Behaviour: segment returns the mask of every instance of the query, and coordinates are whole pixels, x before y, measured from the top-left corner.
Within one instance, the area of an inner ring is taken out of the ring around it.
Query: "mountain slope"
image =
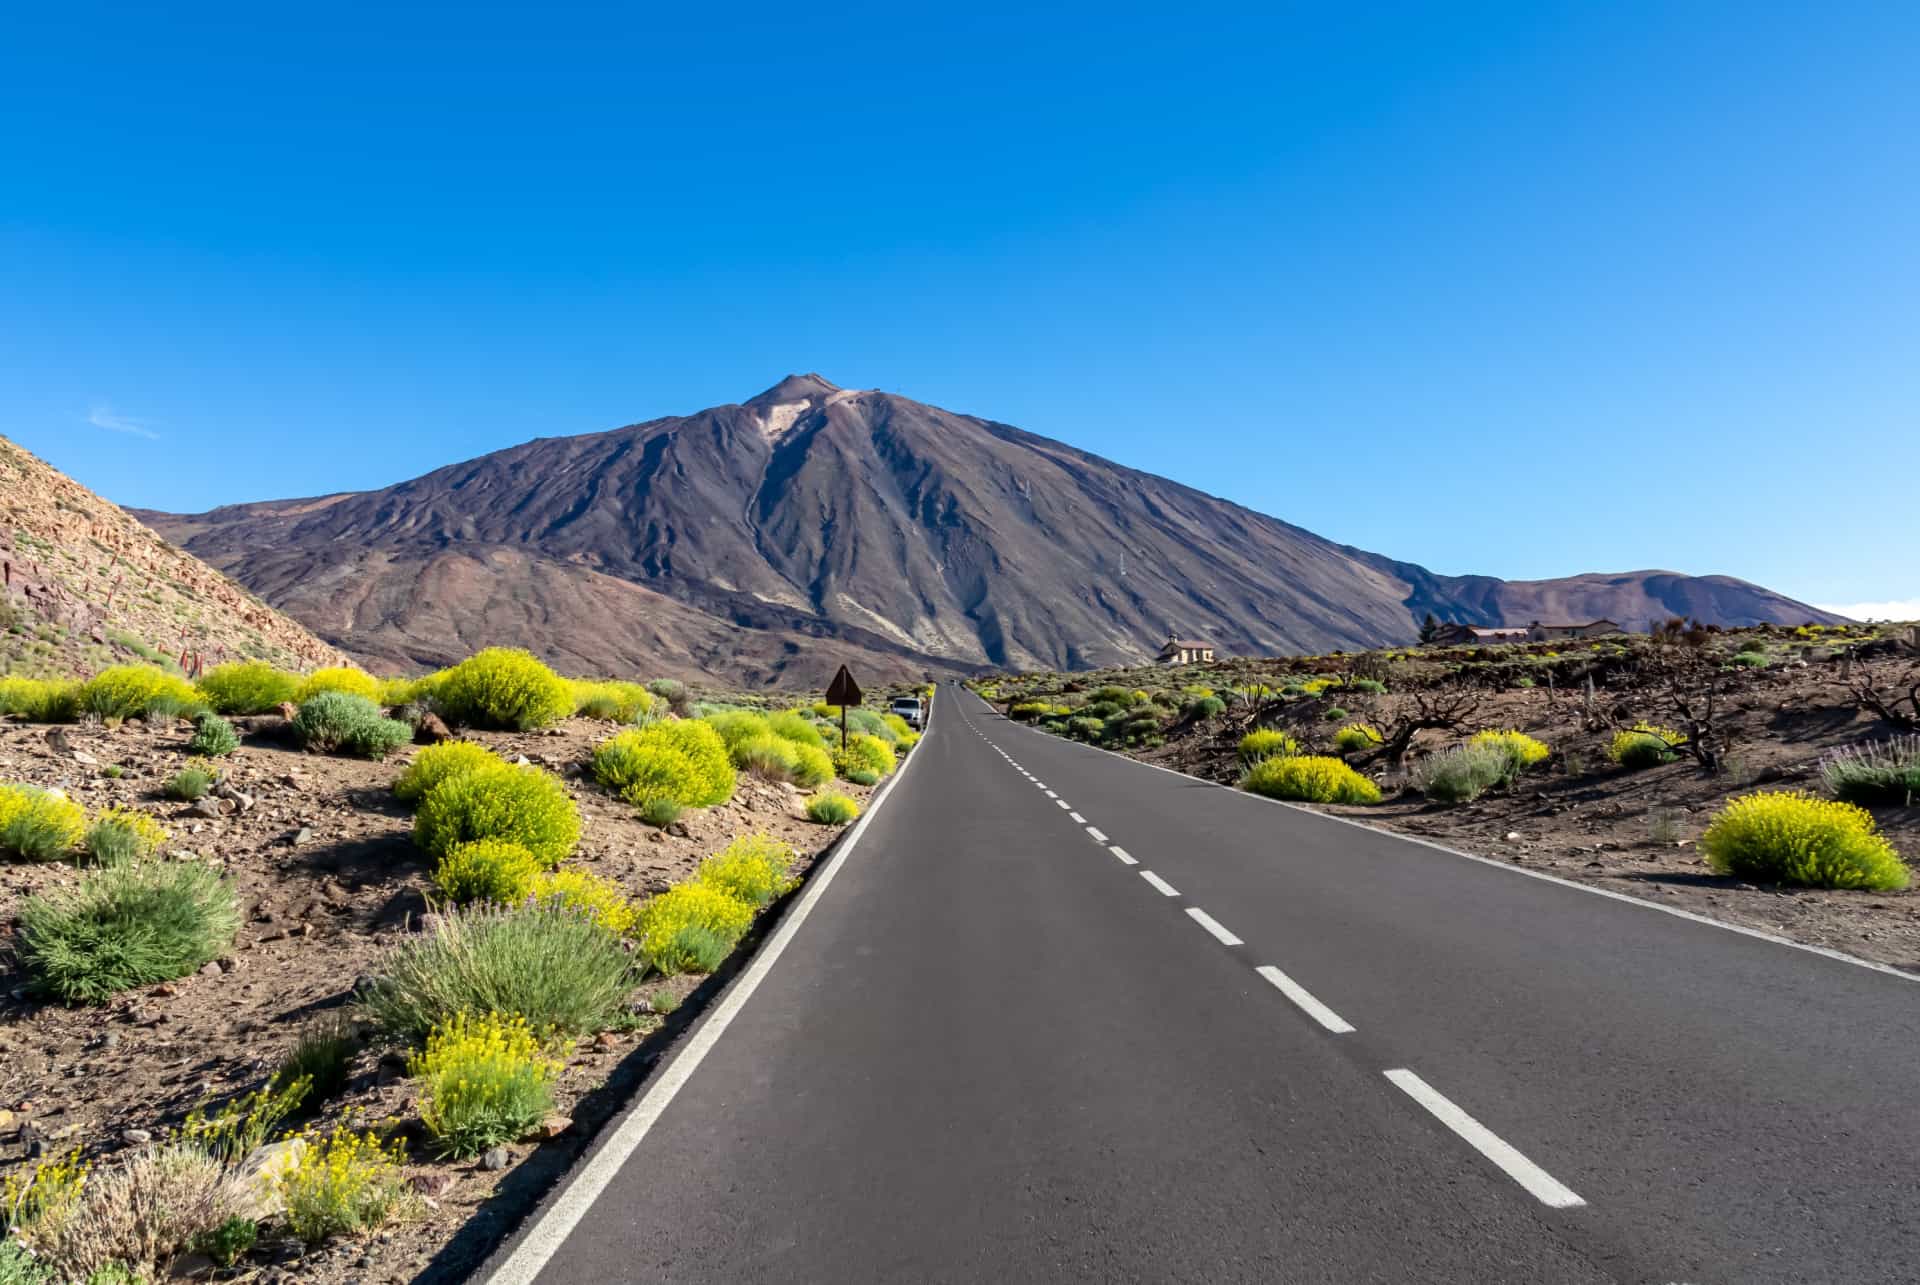
[[[792,376],[748,402],[584,436],[532,441],[377,491],[225,508],[196,516],[142,515],[162,531],[346,647],[374,658],[437,663],[479,640],[520,643],[581,669],[632,669],[663,647],[686,669],[760,681],[815,678],[849,655],[888,676],[938,668],[1099,666],[1148,658],[1171,630],[1204,636],[1229,653],[1312,651],[1410,641],[1425,610],[1453,619],[1607,614],[1635,624],[1679,601],[1706,603],[1722,621],[1822,619],[1819,612],[1748,585],[1651,573],[1529,583],[1443,576],[1324,540],[1308,531],[1016,428],[809,376]]]
[[[253,656],[298,669],[346,662],[342,653],[206,564],[174,547],[125,512],[6,439],[0,437],[0,672],[63,674],[88,672],[117,661],[198,654],[206,664]]]

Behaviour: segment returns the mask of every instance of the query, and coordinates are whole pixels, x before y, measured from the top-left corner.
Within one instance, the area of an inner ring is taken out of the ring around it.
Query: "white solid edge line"
[[[530,1285],[607,1187],[771,971],[857,845],[865,829],[921,756],[914,753],[871,803],[823,869],[813,879],[772,936],[636,1102],[614,1124],[599,1148],[566,1179],[565,1185],[545,1208],[537,1212],[511,1253],[485,1281],[486,1285]]]
[[[1356,1029],[1274,965],[1263,965],[1254,970],[1269,982],[1298,1007],[1333,1034],[1351,1033]]]
[[[1097,842],[1102,843],[1106,843],[1108,838],[1102,831],[1095,827],[1089,825],[1085,827],[1089,835]]]
[[[1759,940],[1912,982],[1920,982],[1920,975],[1816,944],[1797,941],[1784,936],[1536,870],[1531,870],[1489,857],[1460,850],[1427,838],[1384,828],[1359,819],[1318,811],[1305,805],[1255,795],[1201,777],[1073,741],[1018,724],[1022,730],[1069,747],[1202,784],[1250,802],[1285,808],[1323,821],[1345,825],[1426,848],[1498,870]]]
[[[1243,945],[1244,941],[1198,907],[1188,907],[1185,913],[1222,944],[1231,947]]]
[[[1394,1069],[1383,1072],[1388,1079],[1545,1205],[1554,1208],[1572,1208],[1586,1205],[1584,1199],[1561,1183],[1429,1085],[1410,1069]]]
[[[1109,845],[1110,852],[1124,863],[1128,865],[1137,865],[1137,859],[1133,857],[1118,845]]]
[[[1180,895],[1177,890],[1150,870],[1140,870],[1141,877],[1163,895],[1169,897],[1176,897]]]

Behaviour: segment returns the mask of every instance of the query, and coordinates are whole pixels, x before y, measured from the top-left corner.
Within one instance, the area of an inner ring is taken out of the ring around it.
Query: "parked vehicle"
[[[915,730],[921,730],[924,725],[924,704],[919,697],[906,696],[894,698],[889,711],[901,717]]]

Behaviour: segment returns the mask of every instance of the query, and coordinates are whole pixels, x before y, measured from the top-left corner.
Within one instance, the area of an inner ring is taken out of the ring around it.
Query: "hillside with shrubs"
[[[853,709],[843,744],[837,708],[757,698],[703,700],[679,682],[563,677],[525,652],[491,648],[422,678],[383,678],[340,664],[300,672],[249,659],[210,667],[196,681],[154,664],[114,665],[84,677],[0,677],[0,1188],[0,1283],[161,1280],[170,1272],[321,1283],[411,1280],[426,1267],[459,1280],[525,1203],[529,1185],[500,1186],[532,1158],[553,1169],[577,1152],[726,969],[919,739],[899,718]]]
[[[251,659],[298,668],[347,663],[342,653],[213,568],[172,545],[127,513],[6,439],[0,437],[0,675],[40,676],[90,672],[119,662],[144,660],[180,668]]]
[[[1725,629],[1672,618],[1648,634],[1481,648],[1423,647],[1074,673],[1002,675],[975,688],[1017,722],[1274,799],[1313,806],[1538,871],[1590,883],[1920,972],[1920,896],[1910,888],[1910,866],[1920,859],[1920,627],[1822,624]]]

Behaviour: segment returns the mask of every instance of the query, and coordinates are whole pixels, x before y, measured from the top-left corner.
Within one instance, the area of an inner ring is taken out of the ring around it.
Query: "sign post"
[[[847,750],[847,707],[860,705],[864,696],[846,666],[842,664],[827,691],[825,698],[828,704],[840,706],[841,714],[842,735],[841,748],[843,755]]]

